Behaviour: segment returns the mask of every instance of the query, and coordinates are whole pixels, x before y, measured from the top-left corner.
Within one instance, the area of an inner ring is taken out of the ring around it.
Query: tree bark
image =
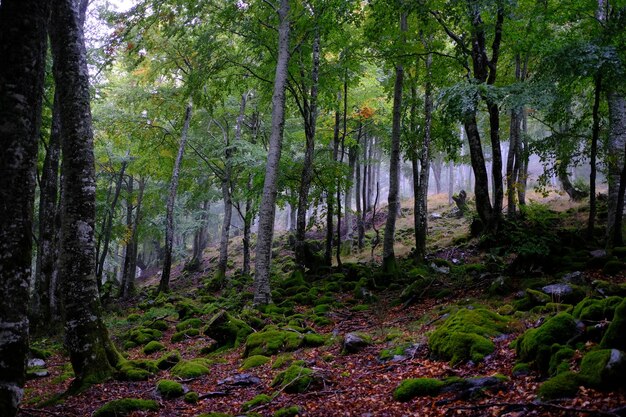
[[[311,88],[307,98],[305,94],[305,88],[300,89],[303,93],[302,102],[303,102],[301,115],[303,116],[304,122],[306,142],[305,152],[298,196],[297,221],[295,240],[295,251],[296,265],[303,270],[305,266],[306,248],[305,236],[306,232],[306,211],[309,204],[309,192],[311,183],[313,176],[313,163],[317,116],[317,102],[319,78],[320,54],[320,37],[319,30],[316,30],[313,42],[311,80]]]
[[[174,164],[173,171],[170,183],[166,208],[165,241],[165,251],[163,268],[158,290],[159,293],[169,291],[169,283],[171,270],[174,230],[173,218],[180,171],[182,165],[182,161],[186,145],[188,132],[192,113],[192,105],[190,101],[186,108],[183,129],[182,127],[181,138],[176,159]]]
[[[402,111],[402,97],[404,73],[404,69],[401,63],[395,64],[395,75],[392,117],[391,147],[390,156],[389,179],[388,204],[388,212],[385,227],[385,231],[383,245],[383,270],[387,272],[386,277],[397,274],[397,267],[394,250],[395,232],[395,225],[400,202],[398,198],[399,180],[400,148],[401,125]],[[405,12],[402,12],[400,19],[400,29],[403,34],[407,31],[407,17]]]
[[[287,82],[290,53],[289,45],[290,21],[289,17],[290,7],[289,0],[280,0],[280,5],[277,11],[279,17],[278,40],[278,52],[272,101],[272,123],[263,191],[259,212],[259,219],[255,266],[254,291],[254,305],[261,305],[271,303],[270,274],[271,251],[275,216],[275,205],[277,194],[277,179],[280,159],[285,118],[285,91]]]
[[[587,229],[587,238],[592,240],[595,228],[596,206],[596,182],[597,168],[596,164],[598,144],[600,128],[600,117],[599,112],[600,98],[602,91],[602,84],[601,75],[597,75],[595,81],[594,103],[592,113],[593,122],[592,131],[592,140],[590,154],[590,164],[589,215]]]
[[[325,246],[325,263],[328,267],[332,265],[332,253],[334,234],[333,220],[334,214],[334,188],[336,185],[335,183],[327,192],[326,200],[327,202],[326,235]],[[334,124],[332,148],[332,160],[334,164],[337,160],[339,149],[339,143],[340,113],[336,110]]]
[[[135,209],[135,215],[132,221],[130,240],[129,244],[127,246],[127,251],[125,259],[125,269],[127,270],[127,274],[124,279],[124,284],[122,287],[122,295],[125,299],[134,293],[138,253],[138,232],[142,214],[141,210],[145,186],[145,182],[144,178],[140,177],[138,187],[138,194]],[[126,269],[126,258],[128,261],[128,266]]]
[[[357,144],[355,164],[356,173],[355,186],[356,213],[357,223],[357,244],[359,249],[362,250],[364,246],[364,238],[365,234],[364,221],[364,216],[362,208],[361,193],[361,173],[360,154],[362,151],[361,145],[365,140],[363,130],[363,124],[361,120],[359,123],[359,129],[357,139]]]
[[[95,215],[95,175],[87,61],[79,8],[72,0],[57,0],[53,3],[50,35],[54,60],[55,85],[59,92],[62,139],[63,200],[61,206],[60,270],[63,285],[65,317],[65,342],[76,377],[69,390],[77,390],[88,384],[100,381],[110,376],[121,357],[110,340],[102,319],[102,312],[98,294],[95,271],[95,244],[94,237]]]
[[[12,417],[17,413],[18,406],[23,394],[24,376],[28,346],[28,313],[32,247],[32,231],[37,154],[45,64],[47,17],[49,10],[49,1],[15,0],[3,0],[0,6],[0,54],[4,63],[0,66],[0,142],[2,149],[0,156],[0,199],[0,283],[0,366],[0,415]]]
[[[43,165],[40,186],[39,211],[39,219],[47,219],[39,222],[39,234],[38,238],[35,280],[31,301],[30,327],[31,333],[48,332],[52,330],[52,322],[53,310],[58,316],[56,284],[58,275],[58,255],[59,223],[58,219],[59,203],[59,163],[61,142],[58,94],[55,93],[53,101],[52,118],[50,137]]]
[[[607,98],[609,110],[608,169],[608,207],[607,230],[607,237],[615,236],[618,232],[621,236],[621,230],[618,230],[618,222],[623,214],[623,206],[620,212],[618,205],[619,188],[621,187],[620,176],[625,159],[624,155],[621,151],[626,143],[626,99],[623,95],[611,89],[607,93]]]

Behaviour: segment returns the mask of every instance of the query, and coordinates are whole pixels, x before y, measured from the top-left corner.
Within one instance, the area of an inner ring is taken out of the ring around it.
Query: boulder
[[[363,349],[371,344],[371,338],[366,335],[361,334],[357,333],[349,333],[344,336],[343,345],[343,351],[346,353],[356,353]]]

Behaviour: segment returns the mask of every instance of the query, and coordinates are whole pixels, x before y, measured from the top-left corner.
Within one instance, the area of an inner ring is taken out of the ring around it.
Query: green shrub
[[[95,411],[92,415],[94,417],[121,417],[129,415],[134,411],[155,411],[159,409],[159,406],[157,402],[153,400],[148,400],[129,398],[122,399],[114,400],[107,403]]]
[[[261,366],[269,362],[270,358],[266,356],[260,355],[253,355],[244,360],[244,361],[241,366],[242,371],[243,370],[247,370],[256,367]]]
[[[159,394],[165,399],[171,399],[179,397],[183,395],[184,391],[183,386],[179,383],[175,381],[169,380],[162,380],[157,383],[156,388]]]
[[[143,349],[143,353],[147,355],[158,351],[164,350],[165,348],[163,344],[157,341],[152,341],[145,345]]]
[[[401,382],[399,386],[395,390],[393,396],[398,401],[408,401],[419,396],[435,396],[439,394],[442,388],[446,385],[444,382],[437,379],[429,378],[419,378],[415,379],[407,379]]]

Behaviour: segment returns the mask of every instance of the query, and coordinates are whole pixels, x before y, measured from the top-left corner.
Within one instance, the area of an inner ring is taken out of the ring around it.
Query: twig
[[[208,398],[223,396],[227,396],[231,394],[230,393],[229,391],[215,391],[211,392],[208,392],[204,394],[199,396],[199,400],[205,399]]]
[[[49,411],[45,409],[27,408],[23,408],[24,407],[20,408],[21,412],[29,414],[30,412],[30,415],[35,415],[32,413],[40,413],[55,416],[59,416],[60,414],[55,412]]]

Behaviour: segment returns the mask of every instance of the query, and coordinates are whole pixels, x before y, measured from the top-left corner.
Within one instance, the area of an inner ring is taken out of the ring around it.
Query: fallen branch
[[[230,391],[214,391],[212,392],[208,392],[199,396],[198,399],[200,400],[208,398],[218,397],[222,396],[226,396],[230,395]]]
[[[29,408],[23,408],[23,407],[19,409],[21,413],[25,413],[28,415],[37,415],[33,413],[40,413],[48,415],[57,416],[61,415],[58,413],[43,409]]]

